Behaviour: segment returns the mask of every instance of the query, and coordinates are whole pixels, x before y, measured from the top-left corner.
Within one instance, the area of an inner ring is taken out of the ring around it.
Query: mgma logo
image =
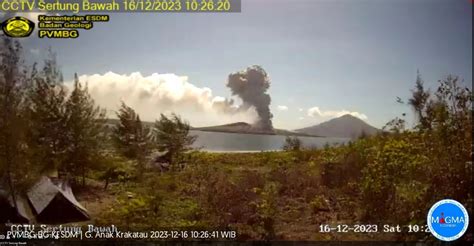
[[[427,223],[430,230],[433,235],[437,238],[444,241],[452,241],[457,239],[461,237],[466,231],[468,227],[469,221],[469,217],[467,211],[464,206],[460,203],[454,200],[449,199],[445,199],[440,201],[433,205],[429,211],[427,218]]]

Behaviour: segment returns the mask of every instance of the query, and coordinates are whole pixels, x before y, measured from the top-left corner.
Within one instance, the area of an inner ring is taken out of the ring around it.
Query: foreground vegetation
[[[435,202],[444,198],[457,199],[472,211],[472,93],[454,76],[449,76],[439,82],[439,88],[433,93],[425,89],[420,75],[408,103],[417,117],[416,128],[407,129],[403,117],[391,121],[381,135],[365,136],[346,145],[313,150],[303,149],[298,139],[288,139],[282,152],[242,153],[208,153],[189,149],[195,138],[189,135],[190,126],[177,115],[161,116],[151,128],[145,127],[133,109],[123,103],[117,114],[120,123],[107,128],[102,110],[96,106],[83,85],[76,76],[72,91],[67,92],[53,54],[39,71],[20,62],[21,46],[17,43],[2,39],[0,82],[0,171],[1,183],[13,198],[25,190],[40,176],[59,169],[62,178],[70,179],[80,200],[90,211],[95,223],[106,225],[113,224],[130,230],[187,229],[232,229],[237,231],[239,239],[274,240],[278,239],[309,240],[425,239],[429,234],[389,234],[319,233],[321,224],[359,224],[424,225],[428,208]]]
[[[384,133],[372,137],[364,136],[346,145],[313,150],[303,149],[297,138],[288,138],[282,152],[242,153],[224,153],[186,152],[182,158],[188,165],[164,173],[152,168],[146,171],[143,179],[139,182],[116,183],[108,193],[112,199],[108,205],[101,206],[95,221],[100,224],[114,224],[139,230],[150,230],[158,228],[193,229],[235,229],[241,239],[280,240],[428,240],[430,233],[320,233],[320,225],[355,224],[378,224],[382,230],[382,225],[425,225],[426,212],[438,200],[447,198],[456,199],[472,210],[472,128],[471,93],[467,88],[459,87],[459,78],[450,76],[439,82],[439,89],[432,94],[424,88],[419,75],[408,104],[418,117],[415,129],[406,130],[404,118],[396,118],[387,125]]]

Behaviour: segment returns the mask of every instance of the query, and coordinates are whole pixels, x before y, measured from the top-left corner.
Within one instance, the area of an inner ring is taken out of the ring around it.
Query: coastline
[[[311,135],[307,134],[294,132],[288,132],[290,131],[276,129],[277,132],[249,132],[241,131],[243,132],[237,131],[226,130],[216,129],[211,129],[195,128],[190,129],[194,131],[211,132],[227,133],[238,134],[259,135],[266,135],[285,136],[306,137],[326,138],[328,137],[322,136]],[[281,134],[282,132],[280,131],[284,131],[288,133],[289,134]]]

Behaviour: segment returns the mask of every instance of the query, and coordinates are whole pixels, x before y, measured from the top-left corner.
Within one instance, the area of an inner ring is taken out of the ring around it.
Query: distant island
[[[366,134],[367,136],[374,135],[382,131],[370,125],[358,118],[348,114],[347,114],[313,126],[298,129],[293,131],[281,129],[273,129],[272,131],[256,128],[250,124],[243,122],[238,122],[229,124],[214,126],[193,128],[193,130],[213,132],[239,133],[242,134],[256,134],[277,135],[292,136],[315,137],[329,137],[352,138],[356,138]]]
[[[203,127],[197,127],[192,129],[194,130],[212,132],[238,133],[241,134],[254,134],[275,135],[292,136],[315,137],[319,137],[319,136],[311,134],[292,131],[282,129],[278,129],[268,130],[257,128],[250,124],[245,122],[237,122],[233,123],[215,126]]]
[[[191,130],[199,131],[214,132],[236,133],[243,134],[253,134],[274,135],[295,136],[316,137],[320,137],[315,135],[303,133],[298,133],[298,132],[281,129],[274,129],[270,131],[257,128],[250,124],[245,122],[237,122],[233,123],[215,126],[201,127],[191,127]],[[107,119],[106,125],[110,128],[112,128],[120,123],[118,119]],[[142,124],[147,127],[153,127],[153,122],[142,121]]]
[[[363,135],[370,136],[375,135],[383,130],[373,127],[357,117],[347,114],[340,117],[332,119],[328,121],[316,125],[295,130],[296,132],[327,137],[355,138],[357,138]]]
[[[358,118],[348,114],[347,114],[316,125],[290,131],[292,130],[279,129],[267,130],[258,128],[246,122],[238,122],[227,124],[214,126],[200,127],[191,127],[191,130],[210,132],[218,132],[228,133],[249,134],[276,135],[288,136],[311,137],[327,137],[350,138],[357,138],[362,135],[371,136],[383,131],[370,125]],[[118,119],[108,119],[107,124],[111,127],[119,123]],[[149,127],[153,127],[153,122],[145,122],[144,120],[143,124]]]

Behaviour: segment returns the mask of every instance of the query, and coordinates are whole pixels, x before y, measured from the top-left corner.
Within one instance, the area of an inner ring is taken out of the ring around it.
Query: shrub
[[[320,190],[320,179],[319,174],[317,169],[308,165],[292,165],[294,166],[273,169],[269,174],[269,179],[280,184],[279,195],[284,196],[296,198],[297,197],[301,197],[308,200],[315,196]]]
[[[301,150],[302,146],[302,144],[301,140],[297,137],[294,137],[288,136],[285,138],[285,142],[283,146],[283,150],[288,151],[297,151]]]
[[[264,185],[266,186],[259,193],[259,199],[257,203],[256,202],[257,208],[257,212],[258,222],[261,232],[261,237],[266,240],[272,240],[276,238],[275,227],[275,220],[278,210],[277,212],[277,208],[278,184],[274,182],[270,182]]]

